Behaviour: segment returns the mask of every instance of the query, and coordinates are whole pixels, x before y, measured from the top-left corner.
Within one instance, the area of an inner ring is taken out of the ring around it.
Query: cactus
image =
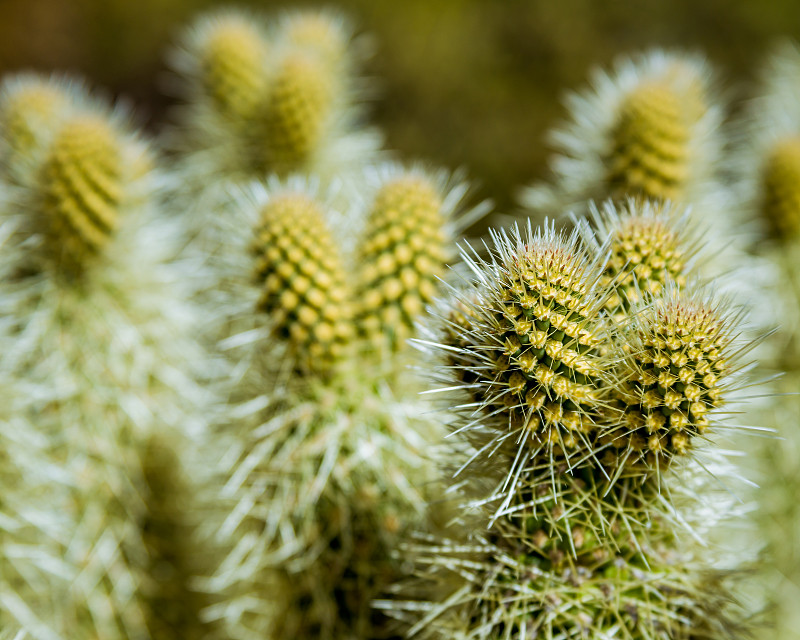
[[[618,208],[609,200],[600,211],[595,207],[590,208],[597,236],[585,238],[588,244],[594,244],[600,252],[608,251],[609,255],[601,281],[603,287],[613,292],[606,301],[606,309],[618,323],[622,323],[633,307],[643,300],[650,300],[657,295],[671,282],[683,287],[686,283],[686,274],[697,253],[697,243],[687,229],[688,223],[686,211],[674,206],[630,199]],[[607,246],[601,243],[608,240]]]
[[[228,9],[201,16],[185,33],[169,60],[174,73],[173,83],[184,104],[176,114],[176,125],[167,144],[184,155],[178,170],[187,183],[184,190],[193,200],[220,176],[239,183],[274,172],[285,177],[292,172],[321,174],[327,180],[345,177],[348,167],[358,170],[374,155],[380,140],[370,131],[354,131],[358,113],[353,107],[360,90],[354,77],[361,47],[336,15],[317,11],[292,12],[273,22],[261,16]]]
[[[675,199],[709,208],[715,205],[722,142],[717,130],[722,120],[721,108],[711,101],[713,82],[707,63],[698,57],[654,51],[629,60],[619,60],[611,75],[599,70],[593,74],[591,88],[569,96],[567,102],[570,112],[569,121],[549,136],[557,151],[551,165],[554,175],[553,185],[536,185],[523,193],[523,202],[532,208],[554,213],[585,206],[587,201],[638,196],[662,201]]]
[[[2,591],[18,594],[0,606],[3,628],[21,627],[36,637],[80,637],[137,638],[147,634],[150,616],[141,587],[153,566],[140,526],[148,517],[147,482],[141,473],[148,438],[156,429],[171,432],[198,420],[192,413],[206,402],[190,373],[205,357],[189,336],[191,314],[176,283],[183,274],[171,261],[178,243],[173,226],[153,218],[153,179],[143,172],[146,144],[134,135],[122,114],[73,84],[68,103],[50,125],[53,131],[34,168],[38,180],[18,184],[2,211],[2,229],[10,229],[3,254],[1,296],[9,319],[2,327],[0,371],[14,381],[15,396],[1,422],[14,421],[31,449],[16,462],[19,475],[31,465],[41,470],[30,475],[28,505],[23,508],[13,491],[4,506],[4,522],[14,523],[12,539],[4,539],[4,554],[30,553],[22,536],[29,536],[37,552],[2,574]],[[151,586],[149,595],[178,609],[188,602],[189,584],[178,592],[155,595],[161,585]],[[28,520],[38,513],[53,513],[49,518]],[[15,589],[26,582],[32,589]],[[54,91],[63,85],[53,80]]]
[[[353,57],[353,52],[348,53],[348,44],[351,36],[345,19],[332,11],[315,9],[307,9],[290,12],[283,16],[279,26],[279,30],[282,38],[288,45],[305,51],[312,52],[319,56],[334,71],[339,65],[347,63],[347,57]]]
[[[324,214],[319,205],[306,195],[288,193],[272,199],[263,207],[255,241],[257,279],[263,283],[263,294],[258,307],[270,315],[276,332],[288,340],[299,367],[321,371],[334,364],[354,337],[351,301],[347,275],[332,236],[327,230]]]
[[[19,174],[10,178],[14,181],[25,181],[25,177],[34,172],[30,171],[40,160],[39,156],[48,143],[51,135],[60,118],[68,108],[72,96],[68,80],[46,79],[37,75],[21,74],[4,79],[0,96],[0,126],[4,147],[2,153],[3,162],[6,170],[13,169]]]
[[[223,118],[235,124],[247,123],[253,119],[266,92],[267,78],[265,69],[268,52],[266,39],[253,22],[235,13],[226,13],[206,23],[207,33],[197,38],[206,42],[197,44],[200,67],[199,79],[203,92],[211,101],[217,113]]]
[[[605,435],[616,448],[626,448],[625,463],[635,464],[642,460],[649,468],[665,469],[674,456],[688,456],[696,437],[705,435],[709,427],[708,413],[722,405],[732,371],[733,339],[731,328],[739,325],[738,318],[723,311],[725,306],[708,301],[703,294],[680,292],[674,287],[669,287],[648,307],[634,317],[633,326],[624,338],[631,351],[622,367],[627,385],[621,389],[624,411],[619,429]],[[608,452],[611,458],[618,461],[621,455]]]
[[[326,134],[330,128],[335,98],[327,65],[320,58],[301,52],[292,52],[282,60],[271,83],[270,92],[262,111],[260,123],[262,130],[263,142],[255,149],[258,155],[257,164],[268,172],[287,173],[298,170],[312,162],[312,156],[320,147]]]
[[[605,308],[614,285],[600,252],[582,245],[579,230],[565,238],[550,227],[534,232],[529,224],[525,232],[493,233],[494,252],[488,261],[465,255],[473,274],[472,285],[443,307],[439,346],[448,361],[438,376],[449,390],[462,392],[454,411],[462,415],[448,426],[469,445],[451,483],[463,502],[463,515],[451,528],[450,537],[424,536],[405,545],[403,555],[415,562],[416,577],[397,586],[398,598],[377,603],[408,625],[407,636],[424,638],[573,637],[651,639],[746,637],[745,613],[729,605],[732,595],[725,572],[712,569],[712,551],[692,547],[690,533],[700,539],[724,521],[726,507],[713,507],[684,487],[703,486],[701,465],[694,463],[695,439],[708,436],[708,417],[737,385],[738,357],[752,345],[738,343],[740,317],[702,292],[683,291],[669,281],[654,298],[632,305],[627,323],[606,323]],[[685,463],[669,466],[672,457],[681,455]],[[614,245],[607,236],[601,246]]]
[[[419,388],[404,366],[413,361],[409,353],[373,357],[354,311],[363,296],[345,244],[361,212],[338,214],[330,202],[338,197],[296,176],[285,181],[274,177],[263,187],[255,187],[236,199],[229,221],[245,239],[224,248],[211,264],[220,269],[211,308],[224,308],[216,334],[233,371],[228,391],[230,414],[220,425],[218,449],[227,451],[219,471],[224,489],[221,499],[232,505],[216,531],[233,549],[208,585],[225,596],[213,609],[231,637],[389,637],[392,632],[386,618],[372,610],[371,603],[399,574],[399,563],[390,555],[402,531],[422,523],[425,499],[431,495],[433,473],[424,451],[439,429],[423,415],[414,397]],[[393,174],[392,185],[411,186],[414,206],[421,181],[424,205],[432,202],[442,228],[465,192],[463,187],[450,187],[439,197],[438,180],[422,181],[424,173]],[[400,225],[390,202],[391,223],[409,235],[422,216],[413,216]],[[408,296],[428,295],[417,282],[406,282]],[[395,277],[414,262],[389,265]],[[426,225],[432,210],[424,208]]]
[[[763,193],[762,213],[767,222],[771,232],[775,237],[784,238],[795,237],[800,229],[800,193],[797,188],[800,180],[800,137],[793,137],[777,142],[765,160],[762,177]]]
[[[620,104],[618,119],[612,131],[613,148],[607,161],[609,190],[612,195],[640,195],[659,200],[678,200],[688,176],[688,162],[691,121],[684,112],[684,97],[676,92],[667,84],[653,82],[641,84],[631,91]]]
[[[43,235],[48,243],[47,254],[53,257],[62,272],[77,272],[84,268],[87,261],[103,251],[117,226],[122,194],[122,153],[118,139],[109,122],[101,117],[84,116],[68,120],[58,131],[42,165],[40,191],[41,197],[41,215],[44,228]]]

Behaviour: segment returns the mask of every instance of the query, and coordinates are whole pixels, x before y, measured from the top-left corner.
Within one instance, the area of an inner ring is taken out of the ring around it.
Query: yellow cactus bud
[[[592,289],[597,277],[596,266],[579,246],[576,234],[567,239],[557,235],[551,227],[534,235],[530,228],[525,236],[517,229],[512,236],[496,235],[497,255],[491,264],[476,264],[473,269],[485,269],[475,290],[467,292],[450,314],[450,320],[443,333],[449,360],[476,404],[488,415],[496,416],[503,427],[500,437],[529,448],[532,456],[542,448],[560,448],[567,456],[578,443],[577,436],[592,432],[597,405],[596,388],[600,387],[603,366],[598,347],[603,338],[600,305]],[[507,425],[530,433],[528,438],[508,438]]]
[[[624,98],[612,134],[613,148],[607,162],[608,168],[607,180],[612,194],[618,196],[638,194],[661,200],[675,200],[682,195],[689,168],[688,164],[690,132],[691,123],[681,94],[668,84],[655,81],[639,85]]]
[[[268,98],[261,115],[263,128],[263,147],[257,151],[266,170],[281,173],[299,170],[310,161],[325,135],[333,105],[334,93],[326,66],[318,57],[298,52],[286,56],[272,82]]]
[[[629,200],[619,208],[608,202],[601,212],[593,210],[598,239],[607,239],[610,254],[601,281],[604,286],[612,288],[613,292],[606,302],[606,308],[618,322],[623,322],[628,315],[632,306],[638,303],[640,299],[649,300],[658,295],[668,283],[674,283],[680,286],[685,284],[687,263],[695,251],[694,245],[685,236],[686,218],[678,215],[679,211],[657,202]]]
[[[636,319],[635,336],[626,337],[631,345],[631,354],[625,362],[623,376],[631,381],[630,387],[623,393],[624,427],[619,427],[614,435],[614,447],[630,449],[634,439],[647,440],[647,450],[627,457],[629,464],[635,465],[643,462],[650,466],[663,468],[675,456],[685,455],[691,451],[693,438],[703,433],[707,424],[706,414],[721,405],[732,369],[728,361],[733,338],[729,324],[731,319],[718,307],[700,296],[681,293],[675,288],[670,288],[650,306],[644,308]]]
[[[363,292],[377,292],[377,295],[362,296],[359,313],[361,330],[374,340],[386,335],[397,348],[410,333],[415,320],[436,293],[438,280],[443,274],[448,256],[445,229],[446,219],[442,209],[442,199],[434,182],[421,174],[406,173],[387,180],[379,190],[370,209],[365,236],[360,246],[361,288]],[[383,322],[371,322],[372,317],[385,318]],[[387,313],[387,309],[396,309],[394,313]]]
[[[301,369],[324,373],[342,355],[345,347],[353,338],[352,312],[345,270],[333,237],[327,229],[323,210],[311,197],[301,194],[288,193],[271,198],[262,209],[254,247],[257,258],[256,273],[264,288],[258,308],[271,314],[275,332],[288,341]]]
[[[200,55],[201,81],[204,91],[221,115],[233,122],[249,123],[254,116],[266,93],[267,79],[265,64],[268,50],[267,43],[258,29],[243,16],[232,14],[220,18],[210,29]]]
[[[762,212],[770,227],[771,232],[777,237],[796,236],[800,230],[800,137],[791,137],[780,141],[774,145],[765,162],[762,172]]]
[[[100,254],[118,225],[119,208],[124,196],[122,146],[118,135],[108,120],[100,116],[84,115],[68,120],[56,135],[42,168],[40,179],[41,206],[45,237],[48,242],[48,257],[69,273],[80,272],[91,257]]]

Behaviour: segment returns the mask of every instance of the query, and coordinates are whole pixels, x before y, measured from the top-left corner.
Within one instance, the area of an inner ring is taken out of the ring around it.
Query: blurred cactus
[[[640,194],[654,199],[675,200],[680,196],[688,174],[688,158],[691,122],[684,112],[685,97],[676,93],[670,86],[654,82],[638,86],[627,95],[620,106],[618,118],[612,133],[613,147],[608,160],[610,193],[616,195]]]
[[[31,476],[30,504],[21,511],[13,496],[4,506],[10,522],[18,522],[8,543],[13,554],[14,536],[27,535],[38,545],[28,568],[3,573],[2,591],[15,592],[20,577],[36,591],[19,591],[19,602],[2,604],[3,627],[22,626],[35,637],[81,637],[138,638],[146,634],[151,620],[141,585],[150,579],[149,595],[173,610],[183,608],[190,585],[164,587],[151,573],[153,566],[140,526],[151,514],[142,467],[148,454],[144,444],[155,429],[176,433],[196,420],[194,411],[205,403],[190,373],[204,358],[188,332],[192,316],[175,284],[181,269],[170,262],[178,245],[173,226],[152,218],[154,179],[144,171],[148,149],[127,123],[123,112],[88,94],[77,81],[42,78],[41,85],[64,100],[42,131],[42,152],[12,159],[27,163],[36,180],[15,182],[15,167],[8,167],[13,187],[2,209],[2,227],[10,230],[2,257],[4,278],[0,292],[9,319],[0,332],[0,370],[14,380],[17,392],[8,409],[33,446],[25,461],[35,452],[41,472]],[[34,526],[36,512],[53,513]],[[45,472],[48,484],[37,484]]]
[[[298,52],[286,56],[281,62],[272,80],[269,96],[263,108],[263,142],[259,146],[263,151],[262,166],[269,172],[286,173],[299,170],[309,165],[312,155],[319,147],[331,120],[334,96],[332,90],[329,68],[321,58]]]
[[[800,136],[778,142],[765,161],[762,180],[763,188],[763,214],[773,235],[780,238],[796,237],[800,229],[800,162]]]
[[[630,60],[620,60],[611,75],[597,69],[592,76],[591,88],[568,96],[569,121],[551,134],[550,138],[558,153],[551,162],[554,179],[551,185],[539,184],[525,191],[522,200],[533,209],[553,213],[584,205],[587,201],[638,196],[664,201],[678,199],[688,203],[701,202],[716,191],[722,142],[717,130],[723,118],[722,110],[711,100],[714,94],[711,70],[702,58],[654,51]]]
[[[68,272],[80,271],[89,258],[102,252],[119,223],[118,211],[123,192],[123,159],[119,141],[107,120],[99,117],[85,116],[68,120],[56,134],[43,165],[40,190],[42,195],[42,216],[46,225],[43,234],[50,246],[46,252],[57,260],[59,269]]]
[[[211,17],[198,29],[196,46],[199,60],[199,93],[207,95],[218,114],[232,123],[245,123],[253,119],[266,92],[267,80],[265,71],[268,49],[266,39],[256,23],[237,13],[226,12]]]
[[[327,230],[324,213],[316,202],[304,194],[285,194],[269,200],[261,212],[261,220],[256,231],[255,249],[257,261],[256,270],[259,281],[263,282],[263,294],[258,308],[268,313],[277,333],[288,340],[299,367],[323,372],[338,360],[354,337],[352,305],[347,274],[333,238]]]
[[[4,79],[0,99],[0,127],[3,132],[3,146],[2,157],[5,170],[17,171],[17,175],[10,177],[16,181],[30,175],[39,160],[38,156],[47,145],[50,136],[62,116],[69,110],[70,92],[67,80],[46,79],[35,75],[22,74]]]
[[[352,105],[357,98],[356,65],[363,48],[357,45],[342,19],[332,12],[309,10],[288,13],[274,23],[259,16],[227,9],[203,16],[190,27],[170,57],[176,91],[185,103],[176,116],[177,128],[172,132],[170,146],[186,154],[180,173],[201,189],[210,175],[236,181],[276,173],[285,176],[293,172],[325,176],[344,175],[347,165],[357,168],[374,155],[378,142],[374,133],[353,130],[358,116]]]

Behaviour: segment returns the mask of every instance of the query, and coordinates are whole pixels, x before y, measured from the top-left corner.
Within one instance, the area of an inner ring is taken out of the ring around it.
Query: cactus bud
[[[323,209],[307,195],[288,193],[271,198],[262,209],[260,222],[257,228],[254,250],[257,258],[256,274],[264,286],[259,308],[271,315],[275,332],[287,340],[298,361],[298,366],[303,370],[325,371],[340,357],[353,336],[352,317],[346,274],[335,242],[327,228]]]
[[[410,335],[416,319],[435,295],[448,258],[446,224],[442,198],[434,182],[425,175],[407,172],[386,180],[377,192],[368,215],[366,233],[361,243],[360,250],[362,304],[359,312],[361,330],[374,340],[385,335],[396,348]]]
[[[640,194],[658,200],[675,200],[681,196],[688,171],[688,145],[690,137],[690,123],[684,111],[682,97],[668,85],[656,82],[648,82],[637,87],[625,97],[620,106],[617,122],[612,132],[613,148],[608,159],[608,178],[611,194],[619,197],[629,194]]]
[[[601,281],[603,287],[613,289],[606,302],[606,308],[618,323],[623,323],[630,313],[632,307],[642,300],[650,300],[661,292],[666,285],[674,283],[682,287],[686,282],[687,263],[694,254],[694,246],[685,238],[686,216],[678,216],[678,210],[663,204],[647,201],[629,200],[618,208],[608,201],[601,212],[593,209],[597,240],[610,253]]]
[[[262,155],[262,163],[267,170],[282,173],[300,169],[307,165],[320,145],[331,117],[334,98],[334,93],[327,67],[318,57],[301,52],[292,52],[285,57],[273,79],[268,98],[261,114],[263,130],[263,148],[257,151]]]
[[[762,212],[768,223],[771,231],[776,237],[796,236],[800,230],[800,137],[795,136],[782,140],[774,145],[765,161],[762,173]]]
[[[477,421],[473,415],[468,420],[482,423],[475,433],[476,445],[491,447],[484,439],[525,451],[520,464],[543,453],[540,463],[554,452],[570,456],[577,450],[586,455],[589,436],[595,429],[604,365],[599,347],[605,335],[601,312],[602,300],[594,290],[600,268],[579,245],[577,233],[565,238],[549,227],[534,234],[529,224],[526,232],[494,233],[497,253],[490,264],[464,256],[477,278],[475,287],[461,296],[460,303],[468,312],[459,311],[458,322],[449,322],[443,337],[451,342],[443,345],[458,376],[481,416]]]
[[[630,346],[630,353],[623,365],[627,387],[621,390],[624,406],[622,425],[613,431],[613,446],[628,450],[626,458],[629,464],[645,463],[648,467],[663,468],[676,456],[684,456],[691,452],[694,438],[705,434],[709,426],[708,414],[723,403],[734,369],[732,364],[735,318],[721,306],[699,294],[680,293],[676,288],[668,288],[660,298],[637,314],[630,335],[624,337]],[[619,455],[611,455],[609,459],[619,460]]]
[[[268,49],[267,42],[257,27],[243,15],[232,14],[219,17],[209,24],[204,43],[200,48],[200,80],[204,91],[220,114],[231,122],[246,123],[254,116],[265,94],[267,83],[265,65]]]
[[[81,270],[90,258],[102,252],[118,224],[119,208],[124,195],[123,172],[123,158],[120,138],[108,120],[99,116],[88,115],[74,118],[65,123],[56,135],[44,162],[41,173],[41,211],[49,245],[49,256],[63,269],[73,273]]]
[[[0,130],[5,148],[3,152],[4,160],[7,166],[23,170],[36,161],[36,157],[40,153],[55,125],[59,120],[59,116],[69,105],[70,100],[65,88],[54,81],[36,76],[20,76],[10,78],[3,83],[2,95],[0,99]]]

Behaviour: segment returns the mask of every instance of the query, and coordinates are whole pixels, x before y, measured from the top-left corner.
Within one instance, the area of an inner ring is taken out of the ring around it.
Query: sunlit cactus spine
[[[193,379],[193,367],[202,365],[205,356],[191,337],[192,312],[184,300],[183,283],[186,275],[173,260],[179,241],[174,224],[158,219],[155,176],[145,170],[153,157],[123,111],[90,94],[77,81],[48,80],[55,92],[69,86],[63,111],[53,116],[51,134],[29,168],[35,179],[2,185],[9,192],[2,211],[2,228],[11,232],[4,236],[0,293],[6,320],[0,333],[2,377],[14,380],[14,394],[1,421],[16,423],[19,443],[30,442],[29,454],[20,458],[19,467],[35,453],[40,471],[31,475],[29,503],[21,512],[28,524],[12,531],[37,543],[34,563],[24,571],[4,570],[2,591],[16,593],[16,601],[7,600],[0,607],[4,628],[22,627],[35,637],[70,637],[140,638],[147,635],[153,617],[162,615],[147,606],[150,597],[172,610],[191,608],[191,584],[171,585],[161,593],[161,582],[149,582],[147,597],[142,590],[145,581],[152,580],[155,563],[143,538],[142,524],[148,519],[155,489],[147,486],[142,467],[149,461],[146,443],[156,430],[174,434],[174,441],[186,443],[182,429],[203,424],[197,410],[207,402]],[[13,494],[7,504],[9,522],[19,521]],[[4,537],[14,555],[27,548]],[[36,590],[17,589],[27,582]],[[37,511],[53,515],[38,520]]]
[[[463,447],[454,449],[450,494],[461,500],[462,516],[451,525],[449,537],[419,535],[405,546],[400,554],[415,563],[415,572],[386,599],[376,603],[406,624],[408,638],[476,638],[573,637],[647,639],[745,638],[747,614],[734,606],[725,571],[719,570],[719,551],[694,544],[723,525],[729,506],[703,477],[703,465],[714,459],[714,474],[733,478],[731,470],[709,446],[705,463],[696,463],[693,437],[706,430],[705,419],[736,384],[742,354],[750,345],[739,338],[740,318],[702,292],[685,293],[670,281],[655,298],[632,306],[627,323],[610,322],[605,305],[615,285],[595,247],[583,247],[578,232],[561,237],[550,228],[534,231],[495,234],[490,259],[465,256],[472,273],[471,285],[437,308],[438,331],[423,343],[439,349],[447,362],[436,372],[444,393],[456,394],[449,428]],[[662,461],[681,453],[685,464],[671,468],[626,463],[640,450],[617,399],[636,376],[625,369],[633,366],[642,379],[651,374],[665,382],[664,399],[648,408],[650,387],[629,393],[653,414],[687,416],[670,434],[658,433]],[[687,383],[668,381],[673,361],[696,375]],[[629,448],[608,445],[609,433],[628,437]],[[679,390],[684,394],[678,403],[666,395]],[[614,242],[607,236],[600,244],[606,249]]]
[[[589,89],[570,94],[567,99],[569,120],[549,136],[556,150],[551,166],[554,176],[552,184],[535,186],[525,191],[523,201],[533,209],[554,213],[583,205],[589,200],[620,199],[637,196],[661,201],[678,200],[688,203],[705,203],[706,198],[717,195],[722,144],[719,129],[724,113],[716,102],[713,75],[706,61],[700,57],[654,50],[632,58],[618,61],[612,72],[594,71]]]

